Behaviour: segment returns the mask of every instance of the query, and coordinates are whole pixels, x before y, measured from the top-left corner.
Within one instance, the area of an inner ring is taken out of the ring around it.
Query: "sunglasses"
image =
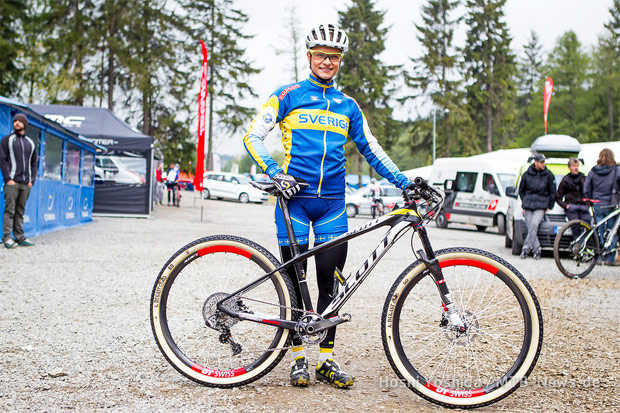
[[[340,63],[343,57],[343,53],[328,53],[316,51],[309,49],[308,51],[312,56],[314,58],[318,61],[323,62],[326,58],[330,60],[330,62],[335,63]]]

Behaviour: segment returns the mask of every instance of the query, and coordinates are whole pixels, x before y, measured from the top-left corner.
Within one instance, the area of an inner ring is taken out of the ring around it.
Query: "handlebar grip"
[[[426,190],[428,189],[428,185],[424,179],[420,177],[416,177],[414,180],[414,184],[420,188],[422,190]]]

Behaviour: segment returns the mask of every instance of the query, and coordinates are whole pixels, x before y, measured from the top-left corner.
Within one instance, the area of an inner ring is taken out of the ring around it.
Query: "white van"
[[[446,199],[443,207],[435,220],[438,227],[445,228],[451,223],[474,224],[479,231],[483,231],[492,226],[497,226],[498,231],[502,236],[505,232],[505,219],[509,201],[504,190],[509,186],[513,186],[520,164],[515,162],[502,162],[499,168],[494,162],[476,157],[468,158],[444,158],[436,159],[430,176],[429,183],[446,191]],[[448,189],[444,186],[449,181]]]

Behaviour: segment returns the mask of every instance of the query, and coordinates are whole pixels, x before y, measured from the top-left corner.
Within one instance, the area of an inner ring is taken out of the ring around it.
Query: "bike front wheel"
[[[531,287],[521,274],[505,260],[485,251],[468,248],[450,248],[435,252],[445,280],[460,317],[467,331],[458,331],[450,324],[435,282],[423,262],[417,261],[408,267],[395,282],[384,304],[381,329],[384,348],[390,364],[403,383],[418,395],[434,403],[450,408],[472,408],[492,404],[509,395],[526,379],[536,364],[541,349],[543,337],[543,321],[539,304]]]
[[[557,266],[561,273],[569,278],[584,278],[593,270],[598,256],[599,244],[598,234],[595,232],[591,232],[591,225],[581,220],[572,220],[564,225],[560,230],[556,236],[554,244],[554,258]]]
[[[238,237],[224,235],[206,237],[188,244],[172,256],[165,265],[158,276],[152,292],[150,309],[153,334],[162,353],[168,362],[183,375],[203,385],[217,387],[229,387],[238,386],[257,380],[275,367],[285,354],[291,331],[276,326],[236,318],[225,314],[217,309],[217,303],[279,266],[277,259],[264,248],[254,242]],[[291,280],[285,272],[276,272],[262,282],[238,294],[224,305],[236,312],[248,313],[257,320],[274,319],[292,320],[292,309],[296,307],[296,300]]]

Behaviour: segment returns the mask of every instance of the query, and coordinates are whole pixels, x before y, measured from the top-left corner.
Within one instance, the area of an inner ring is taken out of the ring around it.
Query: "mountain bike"
[[[614,235],[618,234],[620,226],[620,219],[617,219],[614,225],[606,230],[601,240],[599,236],[602,227],[612,218],[620,215],[620,206],[610,206],[613,210],[600,222],[596,222],[595,214],[591,213],[592,219],[592,224],[581,220],[572,220],[565,224],[558,232],[555,239],[553,252],[556,265],[564,276],[575,279],[586,277],[593,269],[598,259],[603,260],[610,255],[620,252],[617,238],[616,244],[612,246]]]
[[[374,198],[373,196],[373,200],[371,206],[371,214],[373,219],[384,214],[384,206],[383,202],[381,198]]]
[[[296,334],[305,343],[319,343],[329,328],[350,321],[352,315],[339,312],[392,246],[410,230],[414,259],[395,280],[384,303],[380,325],[384,350],[391,366],[404,385],[426,400],[446,407],[471,408],[491,404],[511,394],[530,374],[540,354],[543,337],[543,321],[540,306],[530,285],[512,265],[489,252],[469,247],[456,247],[433,251],[425,226],[441,208],[443,194],[417,177],[415,190],[403,192],[405,206],[300,254],[287,206],[273,183],[251,183],[260,189],[278,196],[288,233],[293,258],[281,264],[269,251],[253,241],[235,235],[212,235],[189,243],[174,254],[166,263],[156,279],[150,302],[151,325],[156,342],[167,361],[181,374],[205,386],[226,388],[244,385],[261,378],[277,365],[291,346],[291,337]],[[387,233],[358,270],[345,278],[340,268],[335,271],[332,301],[321,314],[314,312],[302,262],[321,252],[385,226]],[[298,284],[303,299],[297,303],[294,283]],[[413,243],[416,233],[422,247],[416,250]],[[416,202],[424,203],[424,215],[420,214]],[[284,270],[289,267],[296,268],[293,275]]]

